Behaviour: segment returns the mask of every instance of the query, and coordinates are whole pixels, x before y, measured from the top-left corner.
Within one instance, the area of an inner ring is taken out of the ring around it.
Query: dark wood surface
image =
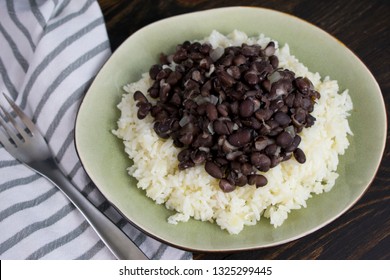
[[[355,53],[369,68],[379,83],[386,104],[386,108],[390,108],[390,73],[389,69],[390,51],[390,0],[345,0],[330,1],[288,0],[235,1],[221,0],[214,1],[194,0],[160,1],[142,0],[130,1],[126,0],[98,0],[103,11],[113,52],[128,36],[148,24],[161,19],[180,14],[220,7],[240,5],[245,6],[256,6],[274,9],[297,16],[323,29],[337,38]],[[327,226],[301,239],[278,246],[264,249],[234,253],[194,254],[194,259],[386,259],[390,259],[390,152],[388,144],[375,179],[368,190],[359,202],[345,214]],[[389,143],[389,133],[387,133],[387,143]]]

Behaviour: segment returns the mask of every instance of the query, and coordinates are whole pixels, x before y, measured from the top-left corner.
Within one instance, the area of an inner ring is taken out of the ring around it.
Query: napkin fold
[[[0,4],[0,92],[5,92],[30,116],[44,135],[64,172],[88,199],[115,222],[151,259],[191,259],[193,254],[163,244],[143,234],[126,221],[106,200],[86,175],[77,156],[74,145],[74,125],[79,104],[96,74],[111,54],[105,23],[98,2],[89,0],[35,0],[25,1],[3,0]],[[82,215],[60,191],[47,180],[32,171],[16,160],[0,145],[0,259],[114,259],[114,257],[87,222]],[[1,104],[8,108],[4,98],[0,97]]]

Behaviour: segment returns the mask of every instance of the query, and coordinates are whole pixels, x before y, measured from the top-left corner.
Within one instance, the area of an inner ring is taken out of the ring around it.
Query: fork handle
[[[124,260],[145,260],[149,259],[145,255],[133,242],[130,238],[99,210],[84,196],[76,188],[70,181],[59,169],[59,168],[52,158],[36,164],[34,167],[41,175],[48,179],[61,190],[80,211],[101,239],[111,251],[117,259]],[[45,170],[45,174],[39,171],[38,169]],[[36,165],[46,165],[44,166],[36,166]]]

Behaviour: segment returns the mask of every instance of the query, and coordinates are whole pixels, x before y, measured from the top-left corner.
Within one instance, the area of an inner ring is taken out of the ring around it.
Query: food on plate
[[[264,36],[250,37],[237,30],[225,36],[214,30],[205,40],[181,43],[173,54],[161,56],[162,64],[153,65],[140,81],[126,85],[122,100],[118,107],[122,112],[114,134],[123,140],[126,152],[134,163],[127,171],[138,180],[137,186],[145,190],[147,196],[177,213],[167,219],[170,223],[185,222],[191,217],[199,220],[214,222],[230,233],[237,234],[247,225],[255,225],[263,215],[276,227],[281,225],[291,210],[306,207],[306,201],[313,193],[318,194],[331,189],[337,177],[338,156],[344,153],[349,144],[348,134],[352,135],[347,118],[353,105],[347,91],[338,94],[338,83],[327,77],[322,81],[318,73],[312,73],[290,53],[288,45],[279,48],[278,42]]]

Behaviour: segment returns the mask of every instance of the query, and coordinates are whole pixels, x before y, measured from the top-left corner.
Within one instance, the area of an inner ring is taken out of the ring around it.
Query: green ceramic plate
[[[306,235],[326,225],[348,210],[364,193],[373,179],[378,168],[384,148],[386,133],[386,120],[384,103],[379,86],[367,68],[353,53],[337,40],[322,30],[298,18],[282,13],[266,9],[239,7],[232,7],[210,10],[173,17],[149,25],[130,36],[115,52],[99,73],[82,102],[76,124],[76,145],[82,164],[93,181],[110,202],[132,223],[141,230],[157,239],[177,247],[197,251],[231,251],[261,248],[284,243]],[[250,35],[255,35],[261,32],[283,44],[288,42],[292,53],[312,71],[339,81],[341,89],[348,88],[354,104],[354,109],[350,118],[350,124],[355,136],[351,138],[351,145],[341,160],[338,171],[340,175],[332,191],[309,199],[307,208],[292,212],[286,222],[280,228],[274,229],[265,218],[257,226],[248,226],[238,235],[230,235],[214,224],[192,220],[175,226],[167,223],[167,219],[172,213],[163,206],[155,204],[136,188],[134,180],[127,175],[126,169],[131,163],[124,152],[123,143],[110,132],[116,127],[119,111],[116,107],[123,93],[122,86],[129,82],[137,81],[152,64],[158,62],[159,53],[172,51],[177,44],[186,40],[202,39],[214,29],[226,34],[236,29],[243,31]]]

